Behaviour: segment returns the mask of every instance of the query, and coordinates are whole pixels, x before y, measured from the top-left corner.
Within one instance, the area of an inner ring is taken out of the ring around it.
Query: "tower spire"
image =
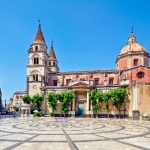
[[[51,72],[58,72],[59,71],[57,58],[56,57],[55,52],[53,46],[54,43],[52,39],[51,44],[51,46],[49,54],[49,67]]]
[[[51,44],[51,48],[53,48],[53,44],[54,42],[52,38]]]
[[[41,24],[40,18],[39,17],[38,22],[40,26]]]
[[[52,58],[56,59],[55,51],[54,50],[53,45],[54,43],[52,39],[51,44],[51,48],[49,53],[49,57]]]
[[[133,25],[131,28],[131,33],[132,35],[134,30],[133,29]]]
[[[34,42],[38,42],[39,43],[40,42],[41,44],[41,42],[44,43],[45,43],[45,41],[42,31],[41,26],[41,22],[39,18],[38,20],[38,24],[39,22],[38,29],[38,30],[35,37]]]
[[[131,28],[131,33],[128,39],[128,43],[130,43],[128,44],[136,42],[136,36],[134,34],[133,25]]]

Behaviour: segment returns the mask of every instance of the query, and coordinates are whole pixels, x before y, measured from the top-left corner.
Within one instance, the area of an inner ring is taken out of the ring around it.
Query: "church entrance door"
[[[83,115],[84,113],[84,103],[83,102],[79,102],[78,105],[78,115]]]

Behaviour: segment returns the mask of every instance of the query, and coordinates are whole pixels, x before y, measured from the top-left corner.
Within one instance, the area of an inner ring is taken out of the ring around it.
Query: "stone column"
[[[138,87],[136,86],[134,87],[133,88],[133,110],[138,110]]]
[[[75,97],[72,102],[72,111],[75,111]]]
[[[75,98],[74,96],[72,103],[72,108],[71,112],[72,116],[75,116]],[[75,93],[74,91],[74,95],[75,97]]]
[[[92,103],[91,101],[90,110],[90,116],[93,117],[93,110]]]
[[[132,115],[132,119],[136,120],[140,118],[139,117],[140,114],[138,106],[139,102],[139,89],[137,85],[136,84],[133,88],[133,108]]]
[[[89,98],[89,91],[87,91],[87,103],[86,114],[89,115],[90,114],[89,107],[89,101],[90,103]]]
[[[89,92],[87,92],[87,111],[89,111]]]
[[[45,108],[44,112],[46,116],[46,108],[47,110],[46,106],[47,105],[46,101],[47,103],[46,98],[46,89],[44,89],[44,110]]]

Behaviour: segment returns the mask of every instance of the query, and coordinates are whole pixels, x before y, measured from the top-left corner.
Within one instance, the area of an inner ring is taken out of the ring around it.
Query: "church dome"
[[[137,43],[135,35],[132,33],[131,34],[129,38],[128,37],[128,42],[122,49],[120,53],[120,55],[130,52],[147,52],[147,51],[144,47]]]

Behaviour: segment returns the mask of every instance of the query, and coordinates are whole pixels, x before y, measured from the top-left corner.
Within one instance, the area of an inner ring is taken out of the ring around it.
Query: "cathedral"
[[[113,89],[119,87],[129,87],[130,91],[130,101],[128,109],[126,113],[130,116],[134,115],[134,112],[138,111],[142,114],[145,113],[150,112],[150,73],[149,60],[150,56],[147,50],[136,41],[136,37],[132,31],[129,37],[127,43],[121,50],[119,54],[116,59],[116,70],[95,70],[75,71],[71,71],[63,72],[59,70],[59,66],[58,62],[52,42],[49,52],[42,32],[41,25],[39,24],[37,32],[33,42],[28,50],[27,78],[27,88],[25,92],[15,92],[13,96],[13,100],[15,102],[21,98],[21,96],[26,94],[32,96],[38,93],[46,95],[50,92],[59,92],[67,90],[72,90],[75,96],[70,106],[69,110],[69,114],[74,115],[89,115],[93,113],[91,103],[89,99],[89,91],[94,88],[104,91]],[[42,104],[42,111],[46,114],[50,112],[45,98]],[[111,114],[117,113],[112,107]],[[60,108],[58,103],[57,112],[59,113]],[[103,110],[100,113],[106,114],[106,110]]]

